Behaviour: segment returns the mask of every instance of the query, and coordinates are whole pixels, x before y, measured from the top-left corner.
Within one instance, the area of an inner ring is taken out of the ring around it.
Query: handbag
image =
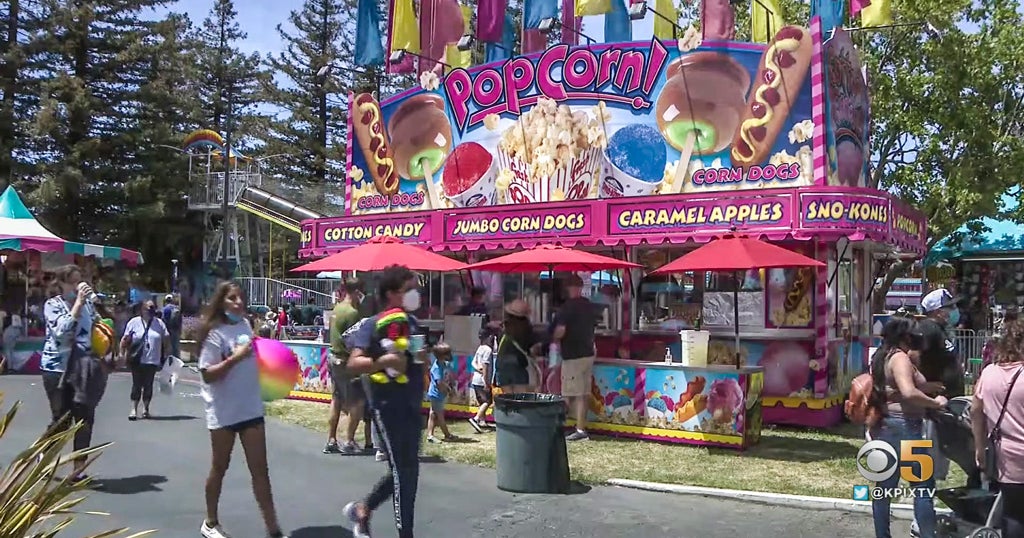
[[[998,446],[1001,440],[1001,423],[1006,412],[1010,395],[1018,378],[1024,370],[1024,365],[1017,370],[1012,378],[1003,402],[997,419],[987,438],[984,456],[984,467],[983,472],[989,480],[996,480],[998,475],[998,455],[997,457]]]
[[[155,317],[151,317],[148,323],[145,324],[141,339],[137,343],[133,338],[129,351],[129,365],[134,367],[140,365],[141,363],[143,353],[148,349],[148,333]]]

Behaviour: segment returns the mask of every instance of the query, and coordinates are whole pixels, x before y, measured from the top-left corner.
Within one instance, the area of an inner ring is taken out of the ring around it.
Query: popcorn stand
[[[813,17],[808,28],[786,25],[766,44],[706,40],[692,51],[672,40],[550,47],[542,52],[472,68],[450,70],[438,84],[425,84],[378,104],[369,94],[352,96],[347,215],[302,222],[302,257],[318,257],[354,246],[383,233],[473,262],[540,244],[557,244],[629,260],[645,267],[614,274],[591,274],[590,299],[601,307],[592,407],[595,431],[678,442],[741,447],[757,441],[761,422],[824,426],[839,422],[842,396],[865,363],[870,320],[868,294],[875,270],[873,253],[896,250],[922,255],[925,248],[925,217],[868,183],[868,93],[850,37],[840,28],[824,44],[819,18]],[[739,278],[723,273],[644,274],[729,231],[777,244],[827,264],[822,268],[751,270]],[[553,275],[473,273],[473,284],[485,286],[495,316],[502,302],[521,297],[532,305],[536,324],[545,326],[560,295]],[[445,316],[456,312],[465,281],[448,274],[423,282],[429,302],[418,315],[442,331]],[[680,331],[698,326],[709,334],[706,366],[665,365],[665,356],[681,357]],[[467,413],[474,409],[467,356],[457,356],[458,393],[448,400],[451,412]],[[734,347],[733,293],[739,302],[740,350]],[[552,389],[558,375],[545,373],[544,388]],[[737,350],[744,366],[734,366]]]

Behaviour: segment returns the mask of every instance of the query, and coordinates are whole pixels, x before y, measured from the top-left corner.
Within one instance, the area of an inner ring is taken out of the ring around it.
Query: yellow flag
[[[751,42],[767,43],[785,24],[781,4],[779,0],[759,0],[751,2],[751,22],[752,28],[751,35],[752,37]]]
[[[861,17],[861,26],[866,28],[871,27],[885,26],[893,23],[891,1],[889,0],[872,0],[870,4],[862,9],[860,13]]]
[[[405,50],[412,53],[421,53],[420,45],[419,28],[413,0],[395,0],[393,17],[391,23],[391,49],[389,53],[399,50]]]
[[[472,62],[472,51],[462,51],[458,50],[457,44],[450,43],[446,46],[445,57],[445,62],[454,68],[467,68],[471,66]],[[464,22],[464,29],[462,33],[465,34],[471,26],[473,11],[472,6],[460,5]]]
[[[612,5],[610,0],[575,0],[575,16],[579,17],[605,14],[611,12]]]
[[[674,25],[657,14],[652,14],[654,17],[654,34],[656,38],[663,39],[673,39],[680,36],[676,36]],[[661,15],[677,24],[678,24],[679,15],[675,5],[674,0],[656,0],[656,10]]]

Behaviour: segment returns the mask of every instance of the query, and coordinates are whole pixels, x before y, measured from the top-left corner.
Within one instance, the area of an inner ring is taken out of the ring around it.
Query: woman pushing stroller
[[[874,355],[871,366],[872,389],[869,403],[877,418],[868,423],[870,438],[891,444],[896,454],[901,454],[899,447],[903,441],[923,439],[923,424],[926,412],[944,408],[947,402],[944,396],[938,395],[944,388],[940,383],[928,382],[920,370],[920,352],[923,346],[923,335],[918,331],[917,322],[907,317],[892,317],[882,332],[887,336],[883,351]],[[936,515],[933,499],[928,495],[919,495],[914,497],[914,512],[921,538],[936,538]],[[891,538],[890,525],[890,499],[879,499],[871,501],[876,538]],[[901,475],[896,473],[876,485],[881,488],[895,488],[898,484]],[[912,488],[935,488],[934,476],[922,481],[909,483]]]

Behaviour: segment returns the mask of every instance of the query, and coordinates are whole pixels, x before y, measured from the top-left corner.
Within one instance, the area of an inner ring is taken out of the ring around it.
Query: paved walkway
[[[585,493],[563,496],[515,495],[496,490],[494,471],[453,464],[425,463],[422,468],[421,486],[417,504],[417,537],[426,538],[486,536],[536,538],[701,537],[776,536],[782,538],[871,536],[870,521],[867,516],[837,512],[817,512],[687,496],[678,496],[599,486]],[[159,530],[160,537],[196,537],[203,514],[202,490],[210,454],[196,387],[185,385],[175,398],[158,398],[152,407],[159,420],[127,422],[129,379],[124,373],[112,376],[106,396],[97,413],[95,441],[116,441],[91,470],[104,480],[105,488],[91,494],[84,508],[113,513],[110,518],[83,516],[63,536],[75,537],[118,526]],[[335,538],[351,536],[339,513],[343,503],[363,495],[384,469],[370,457],[324,456],[320,452],[324,441],[318,433],[272,420],[268,427],[268,448],[275,495],[282,522],[293,538]],[[0,465],[32,440],[48,420],[47,404],[37,376],[0,376],[0,389],[8,404],[20,399],[24,404],[13,427],[0,446]],[[238,538],[257,538],[264,535],[239,448],[226,481],[222,500],[221,519],[226,528]],[[387,504],[375,520],[376,537],[396,537]],[[894,534],[907,536],[904,523]]]

